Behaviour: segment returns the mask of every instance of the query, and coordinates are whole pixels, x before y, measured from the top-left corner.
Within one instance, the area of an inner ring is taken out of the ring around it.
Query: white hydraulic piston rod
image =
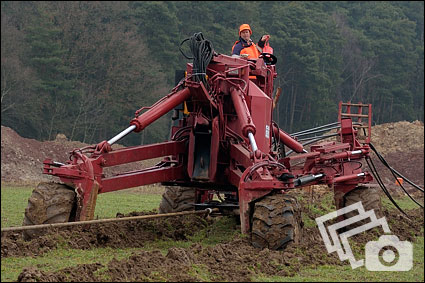
[[[249,131],[248,133],[248,137],[253,151],[255,153],[258,149],[254,136],[252,133],[252,132]]]
[[[135,129],[137,127],[134,125],[132,125],[114,137],[109,140],[108,139],[108,144],[111,145],[112,145],[116,142],[124,137]]]

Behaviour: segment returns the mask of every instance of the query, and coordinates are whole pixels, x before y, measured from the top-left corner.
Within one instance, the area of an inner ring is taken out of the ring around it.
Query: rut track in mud
[[[163,219],[158,219],[135,222],[100,224],[84,227],[55,231],[28,242],[23,241],[19,233],[2,233],[1,257],[18,256],[42,256],[45,252],[56,249],[58,243],[65,241],[70,249],[89,249],[101,247],[124,248],[142,248],[123,260],[112,259],[108,264],[95,263],[79,265],[54,272],[47,272],[35,267],[25,268],[19,276],[18,281],[23,282],[38,280],[50,282],[73,281],[77,282],[86,281],[115,281],[199,281],[199,276],[193,273],[193,266],[200,268],[215,281],[250,281],[255,275],[260,273],[271,276],[293,276],[303,268],[326,264],[331,265],[347,265],[339,260],[336,254],[328,254],[324,245],[317,227],[304,227],[303,239],[299,245],[289,247],[283,251],[275,251],[267,249],[259,249],[252,246],[248,238],[239,234],[225,242],[210,246],[194,243],[188,248],[169,248],[165,255],[159,250],[142,250],[146,243],[153,242],[159,239],[188,241],[191,235],[203,229],[212,229],[212,225],[218,218],[206,220],[195,215],[189,215]],[[423,210],[416,209],[408,212],[413,221],[408,223],[396,210],[384,210],[384,215],[388,221],[392,232],[402,240],[414,241],[415,236],[423,236]],[[353,238],[356,243],[363,245],[379,236],[378,231],[369,231]],[[312,220],[319,216],[303,205],[303,214]],[[320,196],[309,200],[306,196],[302,202],[311,201],[320,207]],[[134,212],[124,216],[145,215],[152,214],[153,212],[138,213]],[[238,231],[241,227],[235,223],[233,230]],[[102,271],[100,276],[98,270]]]
[[[103,223],[69,227],[48,229],[44,235],[29,241],[24,241],[21,233],[6,232],[2,234],[1,257],[14,256],[39,256],[48,251],[56,248],[58,242],[65,242],[71,249],[88,249],[100,247],[123,248],[134,248],[143,247],[146,242],[153,241],[160,239],[169,240],[186,240],[191,235],[204,228],[208,225],[208,221],[202,217],[194,215],[178,216],[171,218],[121,222],[113,223]],[[136,216],[157,214],[154,212],[134,212],[124,216]],[[119,214],[118,217],[122,217],[125,215]]]

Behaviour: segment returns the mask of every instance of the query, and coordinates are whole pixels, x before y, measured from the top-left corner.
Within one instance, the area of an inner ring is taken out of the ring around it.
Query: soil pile
[[[414,183],[422,187],[424,186],[424,124],[419,121],[411,122],[402,121],[400,122],[383,124],[372,127],[372,134],[371,141],[377,150],[385,159],[390,166]],[[395,177],[392,174],[378,159],[376,155],[372,153],[372,159],[384,183],[391,189],[396,191],[401,189],[396,185]],[[416,191],[404,182],[406,190],[412,192]]]
[[[57,181],[57,178],[47,175],[42,174],[43,170],[43,161],[47,158],[63,163],[69,161],[69,153],[75,149],[79,149],[91,145],[76,141],[69,141],[64,134],[58,134],[54,141],[46,141],[42,142],[34,139],[23,138],[10,128],[1,126],[1,181],[14,184],[27,185],[33,185],[43,181]],[[151,166],[155,164],[155,159],[142,162],[136,162],[105,169],[106,176],[120,172],[136,170],[147,166]],[[115,143],[111,148],[116,149],[124,147]]]
[[[77,249],[87,249],[99,247],[124,248],[129,247],[135,248],[143,247],[146,242],[152,241],[160,239],[167,240],[187,240],[187,238],[208,225],[208,222],[203,218],[189,215],[163,219],[157,219],[138,221],[129,221],[113,223],[95,224],[84,226],[79,226],[60,229],[46,229],[43,235],[30,241],[23,241],[22,233],[2,233],[1,257],[16,256],[39,256],[53,249],[56,249],[58,243],[65,241],[70,248]],[[125,216],[131,216],[157,214],[153,211],[151,212],[134,212]],[[119,213],[116,217],[123,217]]]
[[[409,122],[405,121],[399,121],[401,122],[389,123],[373,126],[371,130],[371,141],[377,150],[379,152],[385,157],[392,153],[424,152],[424,124],[420,121]]]

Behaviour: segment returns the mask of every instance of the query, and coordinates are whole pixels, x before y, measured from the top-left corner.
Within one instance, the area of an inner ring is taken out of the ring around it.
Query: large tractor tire
[[[375,214],[378,219],[384,216],[382,208],[381,199],[378,188],[370,186],[360,185],[345,195],[344,196],[344,207],[351,205],[360,201],[364,207],[365,211],[374,210]],[[341,231],[347,231],[361,226],[371,221],[366,219],[354,223],[342,229]],[[352,217],[358,215],[358,211],[356,210],[344,214],[343,218],[347,219]]]
[[[383,217],[383,213],[382,208],[381,199],[378,188],[371,186],[360,185],[353,190],[348,193],[344,196],[344,207],[351,205],[360,201],[366,211],[374,209],[377,218]],[[358,214],[356,211],[347,213],[345,218],[349,218]]]
[[[191,187],[167,186],[164,193],[163,193],[161,202],[159,208],[159,213],[168,213],[186,211],[194,210],[195,196],[195,188]]]
[[[302,226],[301,209],[297,200],[294,196],[287,194],[278,194],[267,196],[263,199],[255,203],[254,211],[252,221],[252,227],[251,242],[254,247],[261,248],[267,248],[273,250],[282,250],[291,245],[300,243],[302,235]]]
[[[28,205],[25,211],[23,226],[30,225],[62,223],[68,222],[76,217],[71,214],[75,213],[76,198],[76,194],[72,188],[62,184],[50,182],[51,183],[43,182],[38,185],[33,191],[31,196],[28,201]],[[22,233],[25,240],[30,240],[43,234],[43,230],[37,229],[39,230],[26,230]]]

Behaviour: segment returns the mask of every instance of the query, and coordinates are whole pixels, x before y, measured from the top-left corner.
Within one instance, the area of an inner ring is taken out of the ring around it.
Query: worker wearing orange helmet
[[[265,44],[269,39],[271,35],[263,35],[259,41],[258,46],[254,44],[251,38],[252,32],[251,27],[247,24],[242,24],[239,28],[239,40],[235,42],[232,48],[232,55],[238,55],[245,56],[249,59],[257,59],[262,52],[262,48],[264,48]]]

